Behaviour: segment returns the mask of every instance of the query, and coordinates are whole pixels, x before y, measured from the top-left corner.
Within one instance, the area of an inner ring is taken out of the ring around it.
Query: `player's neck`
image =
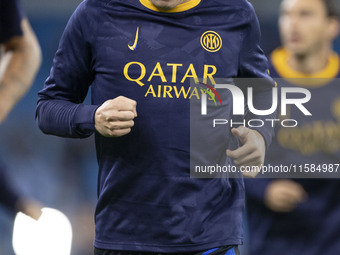
[[[333,51],[329,48],[325,48],[325,49],[319,51],[312,54],[304,55],[296,55],[292,54],[288,60],[287,63],[289,67],[298,72],[305,74],[314,74],[319,72],[323,70],[327,66],[329,58],[332,52]]]

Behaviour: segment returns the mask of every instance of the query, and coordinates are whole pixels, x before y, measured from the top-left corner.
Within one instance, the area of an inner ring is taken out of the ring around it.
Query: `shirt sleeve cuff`
[[[79,135],[83,135],[88,136],[95,132],[95,113],[99,105],[87,105],[79,104],[77,108],[74,115],[74,121],[75,129]]]
[[[270,145],[272,141],[273,137],[273,128],[269,127],[266,128],[264,125],[263,127],[255,128],[250,128],[254,130],[255,130],[261,134],[265,142],[265,143],[266,148],[267,150]]]

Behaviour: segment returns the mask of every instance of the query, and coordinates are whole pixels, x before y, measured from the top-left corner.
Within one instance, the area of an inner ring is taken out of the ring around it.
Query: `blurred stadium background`
[[[69,217],[73,227],[73,237],[72,255],[92,255],[92,242],[94,229],[93,216],[95,207],[97,176],[97,166],[95,155],[93,137],[83,140],[62,139],[55,137],[43,135],[37,127],[34,117],[38,91],[42,88],[44,81],[48,75],[54,54],[57,48],[59,39],[68,19],[81,0],[22,0],[26,12],[41,44],[43,55],[43,63],[32,89],[16,107],[5,122],[0,127],[0,155],[7,164],[10,176],[17,187],[25,194],[33,197],[40,201],[45,206],[59,209]],[[256,10],[261,24],[262,36],[262,47],[267,55],[280,44],[277,29],[277,17],[280,0],[250,0]],[[0,206],[0,255],[13,255],[11,241],[14,215],[10,214]],[[335,49],[340,53],[340,39],[336,41]],[[338,0],[338,6],[340,6],[340,0]]]

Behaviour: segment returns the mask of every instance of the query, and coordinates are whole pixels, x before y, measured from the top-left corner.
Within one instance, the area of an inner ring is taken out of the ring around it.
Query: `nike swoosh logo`
[[[137,48],[138,41],[139,27],[137,27],[137,28],[134,44],[132,46],[128,45],[129,49],[133,51],[134,50]]]

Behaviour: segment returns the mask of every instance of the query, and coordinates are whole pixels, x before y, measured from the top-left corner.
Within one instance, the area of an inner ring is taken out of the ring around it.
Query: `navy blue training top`
[[[69,21],[62,37],[54,59],[50,75],[39,95],[37,111],[37,120],[43,132],[64,137],[84,138],[95,132],[97,154],[99,166],[98,185],[98,201],[95,214],[96,228],[95,247],[105,249],[160,252],[192,252],[232,244],[241,244],[243,235],[242,226],[242,211],[244,204],[244,188],[242,179],[195,179],[189,177],[189,97],[196,97],[189,92],[190,79],[203,78],[212,83],[215,78],[246,77],[269,79],[267,61],[259,45],[260,34],[259,25],[252,6],[246,0],[191,0],[167,12],[161,12],[147,0],[124,0],[119,1],[99,0],[88,0],[81,3]],[[94,113],[99,105],[120,95],[136,100],[138,117],[134,120],[135,125],[129,134],[118,138],[105,138],[94,130]],[[271,104],[271,91],[262,86],[255,89],[263,107]],[[272,129],[266,126],[257,130],[264,136],[267,144],[271,141]],[[91,106],[82,104],[90,86],[92,101]],[[274,86],[270,81],[268,87]]]

